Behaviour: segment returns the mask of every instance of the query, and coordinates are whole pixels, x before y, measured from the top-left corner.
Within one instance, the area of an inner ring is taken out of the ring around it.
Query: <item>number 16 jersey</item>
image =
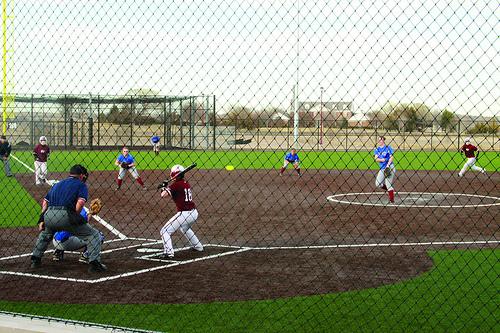
[[[195,204],[192,199],[192,192],[190,184],[181,178],[180,180],[177,180],[173,183],[166,189],[172,198],[176,205],[177,211],[188,211],[192,210],[196,208]]]

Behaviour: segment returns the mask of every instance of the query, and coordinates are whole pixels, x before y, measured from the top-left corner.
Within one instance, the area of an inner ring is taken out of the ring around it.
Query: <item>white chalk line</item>
[[[267,247],[255,247],[239,246],[220,244],[206,244],[205,247],[211,247],[232,248],[236,250],[188,260],[180,261],[161,259],[153,259],[152,257],[157,256],[160,252],[135,258],[145,260],[160,262],[167,262],[168,264],[139,270],[96,279],[84,279],[68,278],[37,274],[8,271],[0,271],[0,274],[12,275],[45,279],[65,281],[91,284],[109,281],[156,271],[168,268],[226,256],[253,250],[257,251],[272,250],[300,250],[323,249],[348,248],[383,247],[426,246],[467,245],[493,245],[500,244],[500,240],[479,240],[475,241],[439,241],[417,242],[391,243],[342,244],[326,245],[283,246]],[[111,252],[145,245],[147,244],[135,244],[135,245],[109,250]],[[189,248],[187,247],[175,249],[176,251]],[[159,243],[162,241],[156,239],[154,243]],[[0,259],[6,261],[7,257]],[[116,242],[121,240],[112,240]]]
[[[110,224],[103,219],[97,215],[92,215],[93,218],[107,229],[116,236],[123,240],[127,239],[127,236],[122,233]],[[35,172],[35,170],[15,156],[11,154],[12,157],[22,165],[32,172]],[[58,180],[54,180],[50,179],[51,180],[47,180],[47,184],[51,186],[52,186],[58,182]],[[88,214],[89,210],[89,209],[85,207],[84,208],[87,212]]]
[[[158,244],[161,244],[162,240],[155,240],[150,242],[119,247],[114,248],[107,250],[101,251],[101,253],[110,253],[118,251],[126,250],[135,248],[141,246],[146,246]],[[31,252],[25,253],[6,257],[0,257],[0,261],[5,260],[16,259],[31,256]],[[115,239],[111,239],[103,242],[106,244],[130,240],[142,240],[135,238],[127,238],[125,239],[117,238]],[[64,251],[65,253],[80,254],[80,252],[76,251]],[[54,250],[48,250],[44,253],[50,253],[54,252]]]
[[[118,237],[123,240],[126,240],[128,237],[122,233],[110,224],[103,219],[97,215],[92,215],[92,219],[93,218],[107,229],[112,233]],[[85,207],[85,208],[88,214],[89,210],[89,209]]]
[[[22,165],[29,170],[34,173],[35,171],[35,170],[25,163],[15,156],[14,155],[14,154],[9,155]]]
[[[251,247],[243,246],[245,247],[239,246],[235,246],[219,244],[205,244],[206,247],[210,247],[231,248],[237,248],[235,249],[247,248],[256,249]],[[155,253],[162,252],[163,250],[159,248],[141,248],[137,249],[137,252],[144,253]],[[191,249],[191,247],[182,247],[184,248],[179,248],[174,251],[177,252]],[[161,245],[162,241],[157,241],[159,245],[160,243]]]
[[[362,196],[376,195],[381,197],[385,194],[382,192],[356,192],[354,193],[344,193],[332,195],[327,197],[327,200],[337,203],[352,205],[368,206],[389,207],[416,208],[467,208],[490,207],[500,205],[500,198],[491,196],[461,193],[449,193],[427,192],[395,192],[396,196],[399,194],[418,195],[421,200],[426,200],[428,199],[421,196],[424,195],[431,196],[431,200],[435,195],[454,196],[461,196],[481,198],[494,200],[499,202],[487,204],[473,204],[451,205],[422,205],[416,204],[392,203],[377,203],[356,201],[341,200],[337,197]]]

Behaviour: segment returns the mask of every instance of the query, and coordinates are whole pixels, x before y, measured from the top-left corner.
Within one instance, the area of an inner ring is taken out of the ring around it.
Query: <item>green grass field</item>
[[[431,271],[414,279],[393,285],[372,289],[333,294],[260,301],[232,302],[217,302],[204,304],[92,305],[75,304],[71,305],[0,301],[0,308],[4,310],[70,319],[169,332],[397,332],[492,332],[499,329],[499,316],[497,298],[500,250],[473,250],[435,251],[429,252],[435,264]]]
[[[67,305],[0,301],[0,309],[4,310],[123,326],[172,332],[291,332],[408,331],[431,332],[491,332],[499,329],[499,319],[497,298],[500,250],[482,250],[430,251],[435,264],[431,272],[412,280],[380,288],[326,295],[272,300],[202,304],[96,305]],[[164,151],[158,157],[149,152],[134,152],[139,170],[152,169],[168,170],[171,165],[178,163],[186,165],[196,162],[201,169],[223,169],[227,164],[239,169],[276,169],[280,167],[284,153],[266,152],[238,152]],[[40,208],[37,202],[12,178],[5,178],[2,173],[0,180],[3,185],[3,198],[0,202],[0,223],[1,227],[34,226]],[[350,169],[373,170],[377,168],[370,152],[300,152],[303,169],[326,169],[337,170]],[[464,157],[456,153],[438,152],[401,152],[396,154],[396,167],[400,170],[457,170],[464,164]],[[116,170],[113,164],[117,151],[63,152],[53,152],[49,164],[49,171],[67,171],[72,164],[81,163],[91,170]],[[483,153],[478,164],[497,173],[500,166],[500,154],[493,152]],[[31,167],[32,161],[30,152],[16,152],[15,156]],[[16,161],[11,161],[14,173],[30,172]]]
[[[0,170],[0,177],[2,197],[0,201],[0,227],[10,227],[31,226],[35,226],[40,212],[40,204],[36,202],[34,198],[18,183],[14,177],[10,178],[5,177],[3,170]]]
[[[278,169],[282,164],[283,152],[253,151],[164,151],[157,156],[148,151],[131,152],[136,159],[139,170],[152,169],[168,170],[174,164],[188,165],[196,162],[199,169],[222,169],[227,165],[232,165],[237,169]],[[302,169],[359,170],[378,169],[371,152],[300,152],[301,165]],[[454,152],[396,152],[395,157],[395,165],[398,170],[455,170],[459,170],[465,161],[464,156]],[[118,151],[59,151],[51,154],[49,162],[49,171],[68,171],[71,165],[78,163],[82,164],[90,170],[116,170],[114,162],[118,155]],[[490,171],[497,171],[500,167],[500,155],[496,152],[482,152],[478,164]],[[18,152],[14,155],[25,163],[32,167],[32,157],[30,152]],[[19,165],[15,160],[10,164],[17,165],[14,172],[29,172],[26,168]]]

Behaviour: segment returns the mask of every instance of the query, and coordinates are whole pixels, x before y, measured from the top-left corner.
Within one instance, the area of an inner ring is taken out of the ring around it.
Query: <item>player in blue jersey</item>
[[[159,154],[160,150],[160,137],[156,135],[152,136],[154,137],[151,137],[150,141],[153,147],[153,152],[157,155]]]
[[[300,165],[300,160],[295,148],[293,148],[285,155],[284,162],[284,163],[280,170],[280,175],[281,177],[287,167],[287,165],[291,163],[295,169],[298,175],[301,176]]]
[[[87,249],[86,243],[81,239],[75,236],[69,231],[59,231],[54,234],[53,243],[55,250],[53,254],[53,261],[62,261],[64,257],[64,251],[73,251],[82,250],[79,261],[83,263],[89,263],[89,253]],[[87,222],[90,220],[90,216],[85,208],[83,208],[80,214]],[[99,231],[100,235],[101,243],[103,242],[105,237],[103,233]]]
[[[375,161],[379,163],[379,170],[376,177],[376,186],[388,191],[389,201],[394,204],[394,191],[393,184],[395,176],[396,170],[394,166],[394,151],[392,147],[385,144],[385,137],[380,135],[378,142],[378,147],[374,151],[374,157]]]
[[[121,187],[124,176],[125,178],[126,171],[129,171],[130,173],[142,187],[146,191],[146,187],[139,174],[136,168],[135,161],[134,157],[129,153],[129,149],[127,147],[123,147],[122,152],[115,161],[115,165],[119,167],[119,172],[117,180],[117,185],[116,190],[119,190]]]

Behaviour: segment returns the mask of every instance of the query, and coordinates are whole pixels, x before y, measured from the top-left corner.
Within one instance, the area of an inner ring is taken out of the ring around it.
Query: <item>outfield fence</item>
[[[7,123],[6,137],[13,146],[22,150],[33,147],[42,135],[47,137],[53,147],[68,149],[87,149],[118,148],[125,145],[140,149],[149,148],[151,136],[160,136],[159,146],[164,149],[229,150],[286,150],[292,147],[303,150],[349,151],[372,150],[381,134],[388,137],[393,147],[399,150],[412,150],[436,151],[459,150],[465,138],[472,136],[483,151],[500,151],[499,129],[500,119],[464,116],[454,116],[452,127],[444,129],[439,126],[439,117],[429,111],[421,116],[426,120],[426,127],[406,131],[405,115],[387,125],[385,118],[374,119],[369,123],[340,127],[339,121],[331,121],[331,116],[327,115],[323,123],[307,114],[302,114],[308,127],[304,127],[299,117],[298,136],[294,135],[294,125],[293,121],[273,122],[273,115],[261,115],[257,118],[250,114],[217,112],[215,96],[166,97],[154,96],[67,96],[31,96],[16,96],[11,104],[12,113]]]
[[[16,317],[50,321],[49,326],[144,332],[499,332],[498,267],[500,252],[500,101],[498,25],[498,1],[362,1],[241,1],[3,1],[3,70],[0,199],[0,313],[17,322]],[[91,212],[93,199],[102,201],[101,211]]]

